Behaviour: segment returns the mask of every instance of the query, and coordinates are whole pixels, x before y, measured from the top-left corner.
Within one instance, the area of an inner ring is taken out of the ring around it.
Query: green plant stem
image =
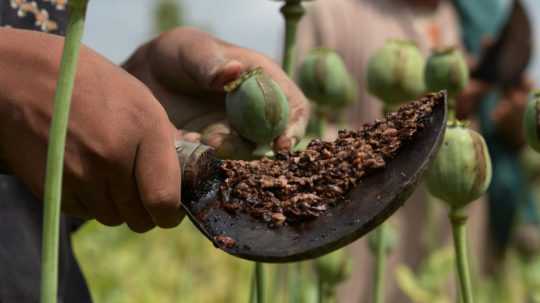
[[[73,90],[78,58],[82,35],[84,31],[84,24],[87,6],[87,0],[70,0],[69,5],[69,19],[60,68],[60,72],[55,95],[53,114],[49,136],[44,195],[44,206],[41,278],[41,303],[57,303],[58,274],[59,236],[61,198],[65,146],[71,99]]]
[[[296,41],[298,24],[305,13],[305,10],[302,4],[302,0],[286,0],[285,5],[281,8],[281,12],[285,20],[285,34],[282,65],[284,70],[290,78],[294,77],[296,50]],[[287,265],[287,274],[288,284],[289,302],[293,302],[298,303],[300,299],[300,289],[298,289],[300,277],[300,264],[296,266]]]
[[[426,249],[429,254],[435,250],[437,246],[437,220],[436,216],[437,212],[435,201],[428,201],[426,208],[426,215],[424,237],[424,241]],[[429,200],[435,199],[432,197],[428,197]]]
[[[267,297],[269,302],[276,302],[278,301],[280,297],[279,296],[282,289],[282,285],[281,282],[284,276],[283,274],[283,270],[286,266],[283,264],[277,264],[273,266],[274,271],[273,269],[272,275],[273,273],[272,281],[269,292],[268,293],[268,297]]]
[[[287,276],[288,284],[287,288],[288,296],[288,303],[299,303],[303,302],[302,295],[302,286],[301,281],[302,277],[301,272],[301,262],[296,262],[298,263],[287,264]]]
[[[452,208],[450,212],[449,217],[451,222],[453,235],[456,258],[456,265],[458,273],[460,288],[460,293],[463,303],[473,303],[472,288],[469,267],[467,245],[466,225],[467,215],[464,208]]]
[[[286,4],[282,7],[281,11],[285,19],[285,37],[283,55],[283,67],[286,73],[292,78],[294,74],[296,51],[296,41],[298,25],[299,22],[305,13],[305,9],[302,4],[302,0],[286,0]]]
[[[295,298],[296,298],[294,302],[296,302],[300,303],[304,302],[304,288],[303,273],[302,262],[297,262],[294,264],[295,276]]]
[[[250,284],[250,291],[249,298],[248,302],[252,303],[256,303],[256,296],[257,292],[256,285],[256,272],[255,268],[256,268],[254,265],[253,275],[252,273]]]
[[[324,277],[320,277],[318,278],[317,303],[333,303],[337,302],[336,289],[334,288],[338,285],[332,285],[324,282]]]
[[[259,262],[256,262],[255,265],[256,286],[256,291],[257,303],[264,303],[264,298],[265,294],[264,289],[264,273],[263,264]]]
[[[380,303],[384,302],[384,290],[385,286],[384,282],[386,265],[386,259],[387,257],[385,249],[386,237],[386,224],[383,223],[377,230],[376,241],[376,249],[375,254],[376,260],[374,276],[373,297],[373,303]]]
[[[324,282],[324,277],[319,276],[318,274],[317,285],[317,303],[331,303],[336,302],[335,289],[330,289],[333,287]]]
[[[456,102],[454,98],[450,98],[449,96],[448,101],[448,121],[450,122],[454,122],[457,120],[456,117],[456,111],[455,113],[456,107]]]
[[[328,122],[327,124],[327,119],[323,113],[316,109],[312,112],[306,131],[307,135],[317,138],[323,138]]]
[[[324,297],[324,290],[325,292],[323,278],[320,274],[317,274],[317,302],[319,303],[323,303],[325,302]]]

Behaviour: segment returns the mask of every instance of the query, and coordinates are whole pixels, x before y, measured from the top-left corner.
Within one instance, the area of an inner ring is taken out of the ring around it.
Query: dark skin
[[[412,3],[417,6],[431,9],[436,9],[440,2],[440,0],[404,0],[411,3]]]
[[[174,141],[184,135],[184,139],[197,140],[198,134],[177,131],[186,120],[196,118],[210,109],[223,117],[223,85],[251,66],[261,66],[282,86],[289,98],[292,112],[288,132],[275,143],[276,148],[288,148],[301,135],[308,114],[306,99],[300,91],[275,63],[259,54],[227,44],[197,30],[185,28],[174,30],[161,36],[141,47],[128,62],[125,71],[84,46],[81,51],[71,110],[66,148],[62,208],[65,213],[88,219],[94,218],[106,225],[113,226],[125,223],[135,232],[145,232],[156,226],[170,228],[178,225],[184,216],[181,206],[179,162],[176,156]],[[38,198],[42,199],[48,134],[52,113],[52,104],[63,43],[62,38],[42,33],[1,28],[0,33],[0,111],[0,153],[2,160],[16,176],[20,178]],[[207,136],[218,146],[223,136],[221,132]]]
[[[522,120],[526,107],[529,93],[533,87],[531,81],[524,75],[520,82],[506,88],[502,91],[496,107],[491,114],[491,118],[495,125],[497,131],[506,142],[510,146],[517,149],[521,148],[525,143],[524,136],[522,130]],[[456,99],[456,112],[457,118],[461,120],[472,119],[478,108],[479,104],[487,94],[495,88],[488,83],[476,79],[472,79],[467,87]]]
[[[148,86],[161,102],[176,127],[196,131],[205,131],[203,142],[218,147],[224,142],[238,142],[243,149],[254,148],[248,144],[230,136],[236,136],[228,127],[212,127],[226,123],[224,97],[225,99],[224,85],[238,78],[240,74],[260,66],[283,88],[289,100],[290,110],[289,126],[282,137],[276,138],[275,149],[289,149],[302,137],[308,119],[308,104],[302,93],[275,62],[264,56],[255,52],[233,46],[225,42],[213,38],[209,35],[195,29],[181,28],[166,33],[138,49],[135,53],[124,65],[125,69]],[[195,44],[198,50],[192,49]]]
[[[526,106],[529,92],[533,89],[533,83],[526,75],[522,75],[521,80],[514,84],[503,88],[500,95],[500,98],[495,109],[491,114],[491,118],[495,124],[497,131],[509,146],[519,149],[525,144],[524,134],[521,130],[522,126],[522,121]],[[481,102],[489,92],[493,91],[496,87],[492,84],[485,82],[481,80],[472,78],[469,84],[460,95],[456,98],[456,114],[457,118],[463,120],[473,118]],[[489,36],[482,39],[481,44],[483,50],[488,49],[496,42]],[[474,70],[477,65],[477,58],[470,56],[468,58],[469,70]],[[482,57],[481,53],[478,57]]]

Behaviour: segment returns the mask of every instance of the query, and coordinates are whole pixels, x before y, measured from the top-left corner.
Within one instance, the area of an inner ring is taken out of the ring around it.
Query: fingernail
[[[277,138],[275,142],[275,149],[278,151],[286,151],[290,150],[293,145],[293,138],[290,138],[282,136],[278,138]]]
[[[184,140],[189,142],[198,143],[200,141],[201,137],[202,136],[198,133],[194,132],[190,132],[185,134],[184,134],[183,138]]]
[[[235,60],[231,60],[223,65],[216,74],[210,85],[211,89],[214,89],[219,91],[223,91],[225,85],[239,78],[245,69],[245,65],[240,62]]]

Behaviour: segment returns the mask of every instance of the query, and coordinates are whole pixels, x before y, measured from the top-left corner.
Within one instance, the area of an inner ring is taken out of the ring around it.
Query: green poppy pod
[[[237,80],[230,84],[225,88],[227,92],[226,101],[226,111],[229,122],[234,129],[244,138],[261,146],[268,146],[279,136],[285,131],[288,122],[289,114],[288,100],[284,93],[277,83],[272,80],[262,69],[258,68],[244,74]]]
[[[524,116],[523,125],[525,136],[526,141],[536,152],[540,152],[540,115],[540,90],[534,92],[530,94],[529,100],[526,108]]]
[[[408,41],[394,40],[390,40],[369,59],[367,70],[367,84],[369,93],[377,97],[389,107],[393,107],[407,101],[415,99],[426,92],[424,77],[425,58],[424,58],[414,43]]]
[[[298,72],[298,83],[306,96],[320,106],[334,109],[338,108],[342,108],[354,102],[356,98],[356,86],[341,57],[334,51],[330,49],[319,48],[311,51],[304,60]]]
[[[454,208],[459,208],[464,206],[477,199],[485,193],[491,181],[492,173],[491,161],[486,143],[481,135],[475,131],[467,128],[461,124],[456,122],[448,125],[442,145],[435,159],[427,173],[426,180],[427,187],[432,195],[444,201]]]
[[[318,258],[315,261],[315,267],[316,271],[320,278],[322,282],[332,288],[344,281],[350,276],[352,268],[351,259],[350,257],[344,249],[338,250]]]
[[[425,80],[428,90],[434,91],[447,90],[449,98],[453,99],[465,88],[469,81],[469,70],[464,56],[462,52],[455,47],[448,48],[434,51],[427,61],[425,71]]]

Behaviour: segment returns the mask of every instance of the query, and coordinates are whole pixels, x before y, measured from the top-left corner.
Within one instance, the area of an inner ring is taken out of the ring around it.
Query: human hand
[[[467,86],[456,98],[456,117],[461,120],[469,119],[475,115],[478,106],[486,94],[492,87],[491,85],[485,82],[476,79],[472,79]]]
[[[525,142],[522,130],[523,117],[526,107],[529,93],[533,86],[531,80],[525,77],[524,77],[520,83],[508,88],[504,91],[501,99],[492,113],[491,116],[496,126],[497,130],[509,144],[517,148],[522,146]]]
[[[80,54],[67,137],[64,167],[62,209],[66,213],[84,218],[94,218],[106,225],[112,226],[126,223],[135,232],[144,232],[156,226],[167,228],[177,226],[183,217],[180,201],[180,172],[174,144],[176,130],[169,120],[163,108],[148,89],[138,80],[89,49],[82,47]],[[0,28],[0,124],[0,154],[10,170],[25,183],[38,198],[43,197],[48,134],[52,114],[53,100],[63,43],[60,37],[34,32]]]
[[[225,95],[224,86],[237,78],[244,72],[260,66],[281,86],[288,98],[290,109],[289,124],[284,134],[276,139],[274,149],[289,149],[303,136],[309,115],[308,103],[303,94],[281,68],[268,58],[253,51],[231,45],[217,39],[206,33],[190,28],[177,28],[162,35],[141,47],[124,65],[125,69],[147,85],[161,102],[176,127],[205,133],[202,137],[202,142],[218,148],[218,152],[224,155],[232,151],[238,156],[238,149],[244,149],[240,154],[250,154],[245,149],[253,149],[254,145],[239,139],[234,131],[230,129],[226,122],[225,109]]]

